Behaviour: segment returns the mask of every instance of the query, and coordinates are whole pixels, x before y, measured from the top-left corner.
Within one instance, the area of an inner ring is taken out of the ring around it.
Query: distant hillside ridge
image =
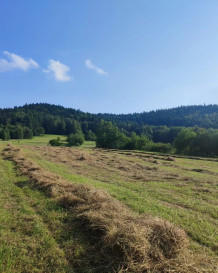
[[[100,115],[106,120],[116,121],[120,121],[124,120],[148,125],[161,126],[165,126],[169,127],[174,126],[190,127],[197,126],[204,128],[211,128],[218,129],[218,104],[213,105],[203,105],[183,106],[172,108],[147,112],[128,114],[117,114],[119,115],[111,114],[106,114]]]
[[[204,128],[209,128],[218,129],[218,104],[210,105],[202,105],[184,106],[168,109],[158,110],[147,112],[127,114],[92,114],[70,108],[66,108],[62,106],[43,103],[36,103],[34,104],[29,104],[19,107],[0,109],[0,125],[13,124],[19,123],[29,127],[30,123],[39,123],[41,127],[44,119],[49,117],[54,118],[57,120],[61,120],[69,118],[81,122],[93,123],[93,125],[103,119],[106,121],[110,121],[115,124],[120,128],[125,128],[132,125],[149,125],[153,126],[182,127],[192,127],[196,126]]]

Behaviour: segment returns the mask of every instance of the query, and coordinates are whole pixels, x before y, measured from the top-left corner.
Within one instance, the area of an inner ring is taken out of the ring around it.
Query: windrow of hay
[[[88,234],[93,238],[92,242],[100,251],[99,261],[104,269],[93,271],[91,272],[105,272],[110,273],[114,272],[145,273],[167,273],[171,272],[178,273],[216,272],[212,269],[202,270],[197,269],[187,249],[188,241],[185,232],[167,221],[157,218],[153,218],[146,216],[141,217],[133,215],[129,209],[113,198],[105,191],[81,184],[73,184],[63,179],[59,176],[44,170],[29,159],[24,157],[21,150],[13,146],[9,145],[4,151],[4,157],[15,162],[19,170],[24,174],[28,176],[33,186],[42,190],[55,199],[64,207],[68,209],[70,217],[77,220],[80,225],[82,230]]]

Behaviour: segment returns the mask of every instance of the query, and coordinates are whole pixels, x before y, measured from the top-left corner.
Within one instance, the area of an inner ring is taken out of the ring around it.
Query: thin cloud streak
[[[85,62],[85,64],[88,69],[92,69],[92,70],[96,71],[97,74],[102,75],[108,75],[108,72],[104,71],[103,69],[98,67],[92,63],[90,59],[86,59]]]

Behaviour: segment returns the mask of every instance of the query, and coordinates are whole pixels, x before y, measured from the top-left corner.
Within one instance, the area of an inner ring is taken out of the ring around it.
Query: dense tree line
[[[69,108],[65,108],[61,106],[40,103],[36,104],[25,105],[22,107],[15,107],[12,109],[0,109],[0,138],[6,140],[16,138],[20,139],[40,135],[45,133],[49,134],[70,135],[74,139],[84,136],[85,140],[96,140],[98,147],[125,149],[136,149],[156,151],[171,152],[173,148],[179,153],[198,155],[209,155],[216,154],[217,137],[218,121],[218,105],[198,106],[189,106],[141,113],[114,115],[116,114],[92,114]],[[184,147],[179,145],[179,137],[181,140],[183,136],[183,142]],[[186,131],[193,137],[184,137]],[[199,144],[203,141],[204,145]],[[187,130],[184,127],[189,127]],[[201,148],[199,152],[199,145]]]
[[[74,134],[81,130],[85,135],[87,140],[95,140],[95,134],[92,132],[96,131],[98,119],[93,119],[91,114],[85,113],[78,110],[64,108],[64,107],[47,104],[32,104],[30,105],[26,105],[22,107],[16,107],[12,109],[0,109],[0,126],[5,130],[10,126],[16,126],[27,127],[31,129],[33,133],[33,137],[44,133],[49,134],[56,134],[65,135]],[[10,138],[13,138],[12,133]]]
[[[141,150],[158,152],[169,153],[175,153],[187,155],[204,156],[218,156],[218,129],[205,129],[197,127],[188,128],[184,128],[180,130],[180,131],[174,139],[172,144],[168,143],[155,143],[145,135],[137,135],[134,133],[129,137],[120,131],[118,127],[113,125],[112,122],[106,122],[102,120],[99,124],[97,132],[96,145],[97,147],[106,148],[122,149],[135,150]]]
[[[123,123],[127,123],[143,125],[144,124],[158,126],[165,126],[170,127],[174,126],[179,127],[191,127],[198,126],[204,128],[211,128],[218,129],[218,105],[211,105],[205,106],[183,106],[175,108],[140,113],[126,114],[117,114],[119,115],[111,114],[99,114],[98,116],[108,121],[116,122],[118,126]]]
[[[185,155],[204,156],[218,156],[218,130],[213,129],[205,130],[207,129],[193,128],[185,128],[181,130],[174,142],[174,145],[176,149],[176,153],[185,154]]]
[[[122,114],[118,115],[114,114],[92,114],[69,108],[65,108],[61,106],[52,105],[43,103],[39,103],[37,104],[33,104],[25,105],[21,107],[17,107],[5,109],[0,109],[0,125],[19,125],[28,127],[33,130],[33,135],[37,135],[41,133],[41,128],[43,128],[46,134],[57,134],[68,135],[77,131],[82,130],[86,138],[93,138],[100,120],[110,121],[120,129],[129,137],[133,131],[138,135],[145,134],[155,142],[172,143],[174,139],[181,129],[181,127],[192,127],[196,126],[204,128],[209,128],[218,129],[218,105],[198,106],[187,106],[170,109],[139,113],[129,114]]]
[[[134,150],[144,150],[151,151],[164,152],[168,152],[168,153],[172,152],[172,145],[168,143],[169,144],[161,143],[155,143],[145,135],[138,135],[134,132],[132,133],[130,137],[126,136],[118,127],[113,125],[112,122],[108,122],[101,120],[101,121],[98,126],[96,141],[96,147],[103,148],[123,149]]]
[[[0,129],[0,139],[6,140],[13,139],[31,139],[33,136],[33,131],[31,128],[24,126],[19,125],[17,124],[18,125],[13,125],[1,126]],[[44,134],[44,130],[42,127],[37,134],[38,135]]]
[[[113,125],[112,122],[106,122],[102,120],[99,124],[97,132],[96,145],[97,147],[106,148],[122,149],[135,150],[141,150],[159,152],[168,153],[172,153],[174,152],[179,154],[201,156],[218,156],[218,130],[214,129],[205,129],[197,127],[189,128],[182,128],[175,138],[172,144],[168,143],[155,143],[145,135],[137,135],[134,133],[129,137],[120,131],[118,127]]]

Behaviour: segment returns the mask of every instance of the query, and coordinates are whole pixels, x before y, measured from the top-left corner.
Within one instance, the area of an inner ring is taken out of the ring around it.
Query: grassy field
[[[53,225],[60,225],[60,219],[64,217],[64,213],[40,192],[34,190],[29,187],[27,178],[16,174],[12,163],[1,159],[0,160],[0,247],[0,272],[8,273],[15,272],[66,272],[67,266],[67,261],[63,251],[54,239],[54,235],[51,230]]]
[[[218,171],[218,161],[214,159],[196,159],[184,158],[133,151],[112,151],[93,149],[95,143],[91,142],[85,143],[81,148],[59,147],[51,147],[47,145],[49,140],[58,136],[47,135],[42,137],[36,137],[31,140],[12,141],[16,146],[20,146],[26,157],[30,159],[46,170],[56,174],[71,182],[90,184],[97,188],[105,189],[114,197],[129,207],[137,214],[148,214],[166,219],[185,230],[190,239],[192,249],[200,254],[204,252],[211,257],[215,257],[218,245],[217,229],[218,203],[217,199]],[[64,238],[63,234],[67,227],[65,222],[66,212],[42,193],[29,187],[27,178],[17,175],[12,163],[1,158],[0,171],[1,175],[0,186],[0,272],[74,272],[75,263],[69,263],[68,248],[74,244],[74,261],[77,261],[76,255],[82,260],[87,248],[84,244],[84,238],[80,234],[75,242],[75,238]],[[0,142],[1,150],[8,142]],[[61,140],[66,141],[65,137],[61,136]],[[22,271],[24,265],[25,263],[26,269]]]
[[[4,144],[8,143],[12,143],[16,145],[26,145],[24,144],[36,146],[38,145],[41,146],[48,146],[49,144],[49,140],[54,139],[55,139],[58,137],[59,137],[63,145],[67,145],[66,139],[68,138],[66,136],[58,135],[44,135],[40,137],[34,137],[31,139],[14,140],[6,141],[2,142],[4,141],[0,140],[0,143]],[[80,148],[94,148],[95,146],[95,142],[93,141],[85,141],[83,145],[80,146]]]

